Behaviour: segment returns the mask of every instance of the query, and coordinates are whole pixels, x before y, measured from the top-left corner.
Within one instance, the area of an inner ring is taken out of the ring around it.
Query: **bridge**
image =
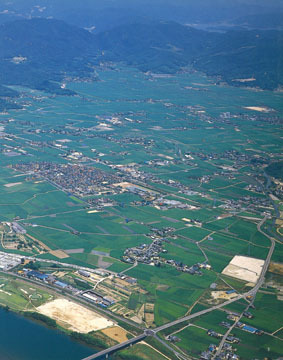
[[[248,296],[255,296],[257,292],[264,282],[264,278],[268,268],[275,246],[275,242],[273,238],[260,229],[267,219],[266,215],[257,226],[258,231],[269,238],[271,242],[271,245],[269,251],[262,268],[260,276],[257,282],[253,288],[247,292],[236,297],[219,304],[207,309],[202,310],[193,314],[185,316],[181,318],[168,323],[158,327],[154,329],[146,329],[143,334],[135,337],[129,340],[102,351],[81,360],[88,360],[97,359],[103,356],[107,357],[112,353],[132,345],[143,340],[148,336],[155,336],[157,333],[173,326],[184,322],[200,316],[235,302]],[[226,337],[222,337],[225,340],[227,336],[230,332],[232,327],[227,331]],[[220,344],[219,349],[223,349],[222,348],[224,341],[222,342]],[[156,339],[160,340],[157,336]]]
[[[110,354],[127,347],[132,345],[136,343],[141,341],[147,337],[147,335],[148,334],[144,333],[140,335],[128,340],[124,342],[113,346],[109,348],[92,355],[81,360],[91,360],[100,358],[104,356],[106,359],[108,358]]]

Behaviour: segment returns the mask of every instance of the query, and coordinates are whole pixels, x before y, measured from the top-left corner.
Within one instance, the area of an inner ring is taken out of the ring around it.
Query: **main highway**
[[[225,302],[186,316],[153,329],[143,329],[137,324],[133,323],[127,319],[122,318],[105,309],[100,309],[98,310],[113,318],[113,317],[145,331],[141,334],[120,344],[114,346],[92,355],[82,360],[90,360],[108,356],[108,355],[124,348],[132,345],[143,340],[148,336],[154,336],[157,340],[162,341],[157,335],[161,331],[203,315],[226,306],[248,296],[255,296],[257,292],[263,284],[265,275],[267,271],[275,246],[275,239],[264,232],[261,228],[267,218],[266,216],[257,226],[258,231],[270,239],[271,243],[268,254],[263,265],[260,276],[255,286],[249,291]],[[81,297],[68,294],[68,297],[80,302],[89,307],[97,307],[91,304]],[[233,328],[232,326],[224,336],[219,346],[219,352],[220,352],[225,341],[225,340]],[[33,282],[37,284],[37,286],[43,287],[43,286],[36,281],[30,279],[29,282]],[[9,274],[13,276],[19,278],[23,281],[22,277],[13,273]],[[59,292],[53,288],[44,283],[44,287],[47,287],[54,291]],[[176,350],[172,349],[171,350],[177,355]]]
[[[258,280],[255,286],[251,290],[232,299],[228,300],[223,303],[214,306],[186,316],[163,325],[151,330],[145,330],[143,334],[126,341],[83,359],[81,360],[90,360],[99,358],[103,356],[108,357],[109,354],[136,343],[142,340],[148,336],[155,336],[156,340],[159,338],[155,335],[162,331],[171,327],[190,320],[197,317],[204,315],[213,311],[219,309],[246,297],[250,296],[255,297],[257,292],[263,284],[265,275],[267,271],[275,246],[275,240],[260,229],[268,217],[265,216],[257,226],[258,231],[269,238],[271,242],[271,245],[263,266]],[[233,328],[235,326],[231,326],[231,327],[224,336],[218,348],[218,352],[220,352],[225,341],[225,340]]]
[[[91,360],[95,359],[100,358],[103,356],[107,357],[106,358],[112,353],[116,351],[120,350],[124,348],[140,341],[141,341],[146,338],[147,335],[146,334],[142,334],[140,335],[135,337],[122,343],[116,345],[112,347],[105,350],[103,350],[97,353],[87,357],[82,360]]]
[[[267,257],[265,261],[259,278],[257,283],[254,288],[250,291],[252,296],[255,297],[257,292],[262,285],[264,281],[264,278],[270,262],[275,246],[275,239],[268,235],[264,232],[261,229],[261,227],[264,223],[266,221],[267,217],[265,217],[257,226],[257,230],[265,236],[269,238],[271,242],[271,244]],[[238,320],[234,322],[231,326],[227,331],[221,340],[216,353],[215,356],[216,357],[219,355],[227,338],[233,329],[236,325],[236,323],[240,320],[243,315],[243,311]],[[244,310],[247,310],[250,305],[249,303],[248,307]]]

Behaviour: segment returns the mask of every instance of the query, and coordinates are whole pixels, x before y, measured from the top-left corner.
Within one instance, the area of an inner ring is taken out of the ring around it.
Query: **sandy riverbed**
[[[68,300],[64,299],[57,299],[47,303],[37,308],[39,312],[57,321],[61,324],[65,324],[68,329],[79,332],[83,333],[87,333],[91,331],[101,330],[114,325],[113,322],[103,317],[99,314],[84,307]]]

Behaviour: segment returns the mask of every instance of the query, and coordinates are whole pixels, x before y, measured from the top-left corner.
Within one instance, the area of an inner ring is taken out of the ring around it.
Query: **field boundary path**
[[[261,230],[261,226],[264,224],[267,219],[266,215],[257,226],[258,231],[269,238],[271,242],[271,245],[266,259],[265,260],[260,276],[256,284],[252,289],[245,293],[240,295],[235,298],[228,300],[221,304],[216,305],[210,308],[202,310],[193,314],[180,318],[151,330],[144,330],[143,334],[136,337],[118,345],[111,347],[100,352],[83,359],[81,360],[89,360],[96,359],[105,355],[108,359],[109,354],[129,346],[138,342],[144,339],[148,336],[153,336],[160,342],[164,343],[164,341],[155,335],[160,332],[171,327],[200,316],[221,308],[235,302],[248,296],[255,296],[257,292],[264,282],[264,278],[270,262],[275,246],[275,240],[270,236],[266,234]],[[218,350],[217,354],[219,354],[226,339],[230,332],[233,328],[235,324],[233,324],[223,337]]]

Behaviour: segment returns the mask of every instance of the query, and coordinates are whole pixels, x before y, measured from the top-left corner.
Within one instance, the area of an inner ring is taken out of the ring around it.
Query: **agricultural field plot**
[[[255,318],[251,319],[245,319],[246,323],[257,328],[261,329],[270,334],[272,334],[276,331],[281,328],[282,324],[281,316],[282,306],[282,300],[278,300],[277,296],[272,294],[269,295],[265,293],[259,293],[255,300],[256,311],[254,311]],[[270,314],[270,309],[273,311]]]
[[[235,346],[237,349],[237,353],[241,358],[245,359],[250,359],[250,353],[254,354],[259,358],[263,358],[268,357],[276,359],[282,355],[282,340],[273,337],[268,335],[263,334],[260,338],[254,334],[250,334],[245,332],[243,337],[243,331],[236,329],[233,332],[236,337],[241,337],[242,340],[240,344]]]
[[[205,237],[206,237],[212,233],[208,231],[199,227],[194,226],[190,226],[192,227],[185,228],[176,232],[177,235],[185,237],[193,240],[197,242],[198,241],[205,239]]]
[[[108,213],[101,211],[102,212],[80,211],[80,204],[78,204],[78,210],[74,210],[74,206],[70,206],[69,214],[59,214],[54,217],[42,217],[38,219],[31,220],[31,224],[46,227],[50,227],[63,231],[69,231],[78,232],[83,234],[112,235],[127,235],[131,234],[133,235],[144,234],[148,229],[147,227],[127,221],[113,213],[108,216]]]
[[[23,219],[27,219],[34,216],[41,216],[45,214],[51,214],[58,213],[74,209],[82,208],[82,204],[75,199],[72,199],[64,193],[45,182],[24,181],[20,184],[13,186],[0,188],[0,213],[5,219],[10,220],[16,217]],[[7,184],[13,184],[12,182]]]
[[[212,231],[216,231],[225,230],[225,229],[229,230],[230,226],[236,222],[237,220],[236,218],[232,216],[230,216],[221,219],[219,216],[215,221],[206,222],[205,227],[210,230]]]
[[[125,282],[116,287],[110,281],[98,285],[98,290],[120,299],[110,310],[153,328],[212,305],[210,286],[217,284],[222,291],[234,289],[242,293],[250,289],[246,283],[222,273],[236,254],[264,261],[270,248],[270,239],[258,231],[257,227],[262,219],[268,218],[265,223],[272,228],[275,212],[269,197],[264,194],[266,182],[264,175],[266,165],[280,158],[280,124],[276,121],[283,113],[281,93],[274,96],[267,91],[257,92],[245,89],[214,85],[211,79],[197,73],[178,74],[167,78],[156,78],[122,66],[113,71],[97,71],[101,81],[90,83],[68,83],[66,87],[77,92],[77,97],[49,96],[38,91],[28,92],[17,102],[30,103],[25,111],[14,111],[0,116],[6,132],[17,134],[12,140],[0,139],[0,222],[16,222],[24,227],[30,240],[42,244],[44,250],[36,258],[92,268],[100,268],[117,273],[137,279],[137,288],[129,288]],[[212,343],[218,344],[220,340],[209,337],[205,332],[210,328],[225,332],[219,323],[225,319],[225,312],[218,310],[194,320],[193,324],[176,333],[181,340],[174,345],[196,358]],[[280,300],[262,288],[255,299],[255,317],[245,322],[271,333],[279,329]],[[265,334],[262,348],[255,350],[255,343],[260,338],[236,330],[237,334],[243,341],[237,346],[239,355],[246,359],[250,350],[256,353],[258,358],[278,356],[279,340]],[[57,164],[70,166],[74,171],[64,174],[68,179],[66,188],[58,187],[60,173],[48,173],[50,183],[38,176],[36,166],[33,174],[17,172],[10,168],[24,162],[32,164],[45,162],[50,170]],[[12,292],[14,300],[9,306],[16,309],[39,307],[49,296],[44,294],[29,301],[24,292],[10,282],[0,288],[0,299],[7,303]],[[104,175],[93,185],[88,177],[90,194],[81,192],[81,184],[76,172],[82,165],[86,169],[100,169]],[[145,359],[163,359],[167,357],[143,343],[120,353],[126,357],[139,356]],[[272,120],[264,115],[258,117],[246,107],[265,104],[276,111]],[[125,250],[134,248],[137,253],[149,248],[144,260],[124,259]],[[271,261],[282,262],[282,250],[278,241]],[[107,183],[113,174],[117,177],[117,182],[134,184],[128,188]],[[185,88],[194,84],[207,87],[206,95]],[[242,311],[245,304],[244,300],[226,308],[232,311]],[[63,280],[76,286],[66,275]],[[151,252],[155,244],[159,249]],[[13,116],[14,122],[7,121]],[[274,308],[273,316],[269,308]],[[25,249],[12,249],[19,252]]]
[[[134,347],[130,349],[128,349],[124,350],[118,353],[122,355],[123,356],[127,356],[128,358],[132,356],[142,357],[143,359],[148,360],[154,359],[159,360],[165,360],[169,358],[166,355],[159,351],[149,345],[145,344],[141,343],[143,344],[139,344]]]
[[[209,283],[214,281],[216,277],[212,273],[206,272],[205,276],[196,278],[186,276],[186,274],[181,274],[170,268],[162,269],[153,268],[151,269],[144,265],[140,265],[136,268],[128,271],[128,275],[136,277],[139,279],[139,285],[147,291],[148,302],[152,301],[155,303],[154,312],[156,325],[160,325],[164,323],[172,320],[176,317],[180,317],[188,312],[189,309],[205,290]]]
[[[191,326],[187,327],[183,330],[177,333],[176,335],[180,340],[180,342],[178,342],[178,346],[184,351],[188,354],[194,356],[199,356],[200,352],[207,350],[207,349],[212,342],[213,344],[213,339],[208,335],[206,334],[206,330],[200,327],[194,326]]]
[[[238,239],[237,237],[233,237],[225,235],[221,233],[213,233],[210,238],[202,242],[201,245],[204,250],[206,249],[219,252],[230,256],[238,254],[241,255],[251,256],[262,259],[266,258],[266,256],[268,251],[268,247],[258,246],[253,243],[243,240]]]
[[[217,332],[224,334],[225,332],[225,328],[219,324],[222,323],[220,322],[227,320],[227,315],[225,312],[221,311],[216,311],[208,314],[193,321],[193,324],[207,330],[212,329]],[[213,342],[212,338],[211,341]]]
[[[184,262],[189,265],[193,265],[197,262],[202,262],[206,259],[205,258],[203,254],[198,247],[194,244],[185,240],[182,241],[179,239],[175,240],[171,244],[165,245],[165,249],[169,252],[163,256],[167,259],[173,258],[172,257],[178,261],[180,261]]]
[[[240,220],[235,223],[229,228],[229,232],[236,235],[238,238],[246,240],[251,242],[255,244],[255,245],[268,246],[270,245],[270,240],[266,237],[260,233],[259,233],[255,224],[251,222],[243,220]]]

